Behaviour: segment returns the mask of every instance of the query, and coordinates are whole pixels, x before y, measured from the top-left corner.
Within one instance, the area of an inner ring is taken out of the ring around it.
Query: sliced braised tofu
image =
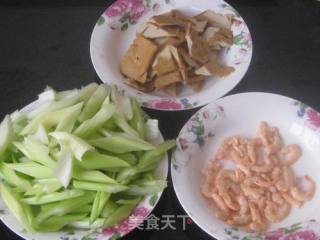
[[[178,18],[175,16],[175,12],[172,11],[167,13],[155,16],[152,17],[149,22],[153,23],[161,27],[170,26],[176,26],[184,28],[186,26],[186,22],[181,19],[182,18]]]
[[[130,47],[125,55],[122,60],[120,65],[120,69],[123,74],[129,78],[134,79],[142,83],[146,82],[146,79],[142,77],[148,70],[158,49],[157,45],[151,41],[143,37],[138,33],[137,36],[133,43]]]
[[[194,92],[198,92],[202,89],[203,85],[203,81],[199,82],[191,83],[190,85],[191,87]]]
[[[170,44],[169,48],[172,55],[179,68],[181,75],[183,81],[186,81],[188,77],[187,74],[187,69],[186,65],[183,61],[183,60],[180,55],[177,48],[171,45]]]
[[[168,86],[174,83],[181,82],[182,80],[182,78],[179,71],[174,71],[176,72],[172,72],[165,75],[160,76],[155,79],[155,89],[158,90]]]
[[[178,69],[178,66],[175,61],[173,57],[170,48],[170,44],[169,46],[167,45],[158,53],[153,64],[152,69],[156,76],[157,75],[158,76],[166,74],[174,71]]]
[[[235,69],[234,67],[224,66],[215,61],[210,61],[195,71],[195,74],[199,75],[208,76],[216,75],[220,77],[224,77],[229,75],[230,74],[235,71]]]
[[[198,63],[191,58],[186,50],[182,48],[179,48],[178,50],[183,59],[187,64],[189,66],[192,68],[198,68],[201,66]]]
[[[208,27],[210,28],[207,28],[204,34],[204,37],[205,39],[208,43],[210,49],[218,50],[222,48],[230,48],[233,42],[233,34],[231,30],[224,28]]]
[[[164,88],[163,87],[164,92],[165,92],[169,95],[174,97],[177,96],[177,83],[174,83],[170,85]]]
[[[208,25],[221,28],[226,28],[230,30],[231,29],[232,21],[232,17],[224,15],[218,14],[210,10],[207,10],[194,17],[196,20],[207,21],[208,21]]]
[[[196,31],[200,33],[204,32],[205,29],[207,25],[208,21],[204,20],[205,21],[199,21],[195,19],[191,19],[192,23],[193,23],[192,28]]]
[[[207,77],[209,76],[199,75],[193,75],[193,74],[189,76],[187,80],[188,84],[196,83],[201,82],[209,78]]]
[[[209,61],[209,55],[208,57],[209,48],[208,44],[205,40],[205,39],[201,37],[198,33],[192,29],[191,25],[189,25],[187,29],[186,35],[186,39],[188,48],[188,52],[192,59],[193,59],[202,64],[203,64]]]
[[[125,80],[125,82],[126,84],[139,90],[145,92],[151,92],[155,90],[154,81],[150,81],[146,83],[142,84],[142,83],[129,78]]]
[[[143,26],[141,34],[146,38],[153,39],[167,37],[179,37],[180,35],[181,34],[179,29],[175,28],[169,28],[171,27],[163,28],[158,26],[152,23],[147,23],[147,25],[145,26]]]

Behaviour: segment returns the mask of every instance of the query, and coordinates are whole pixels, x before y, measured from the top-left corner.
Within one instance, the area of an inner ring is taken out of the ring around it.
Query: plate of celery
[[[165,187],[168,169],[168,159],[167,152],[175,146],[175,141],[164,141],[158,127],[158,120],[150,119],[143,111],[135,98],[129,98],[120,93],[115,86],[92,83],[79,89],[58,92],[51,88],[47,88],[39,95],[37,100],[23,108],[5,116],[0,125],[0,218],[3,223],[22,238],[37,240],[75,239],[79,240],[116,239],[125,235],[140,225],[156,205]]]

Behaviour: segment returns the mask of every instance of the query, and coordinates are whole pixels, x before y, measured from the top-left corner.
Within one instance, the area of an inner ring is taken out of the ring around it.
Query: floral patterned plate
[[[140,226],[152,211],[158,202],[163,192],[159,192],[158,194],[151,196],[147,196],[138,204],[129,217],[116,226],[110,227],[103,229],[97,229],[90,231],[83,231],[79,230],[73,231],[69,230],[49,233],[29,233],[24,230],[22,226],[9,210],[0,197],[0,220],[10,229],[16,234],[27,240],[60,240],[115,240],[129,233],[137,227]],[[168,172],[168,155],[166,154],[158,166],[155,171],[155,178],[157,179],[166,180]],[[38,102],[34,101],[21,110],[23,112],[28,112],[38,106]],[[156,145],[164,141],[161,133],[155,141]]]
[[[245,74],[249,66],[252,55],[252,42],[249,30],[246,24],[237,11],[224,1],[220,0],[117,0],[99,18],[93,30],[90,45],[90,52],[93,65],[98,75],[103,82],[116,84],[129,95],[137,96],[144,106],[152,109],[173,111],[189,109],[201,106],[221,97],[230,91],[238,84]],[[174,8],[183,11],[184,13],[194,15],[208,9],[211,9],[219,13],[232,15],[233,19],[232,30],[234,35],[232,48],[222,53],[222,60],[228,65],[233,66],[237,70],[224,79],[214,78],[206,81],[205,85],[199,93],[194,93],[188,88],[184,88],[178,97],[174,98],[159,92],[149,93],[149,94],[141,92],[124,84],[124,79],[119,70],[119,63],[135,37],[136,32],[140,25],[152,16],[166,12]]]
[[[182,129],[177,139],[178,146],[173,155],[171,170],[173,185],[177,196],[184,209],[199,227],[212,236],[221,240],[260,240],[264,239],[271,240],[291,240],[306,239],[313,240],[320,239],[320,177],[319,173],[320,165],[320,113],[309,107],[295,100],[279,95],[264,93],[242,93],[222,98],[202,108],[188,121]],[[199,192],[202,179],[200,172],[206,165],[216,151],[218,146],[224,138],[234,135],[255,136],[259,125],[262,120],[267,121],[270,125],[278,127],[286,143],[296,143],[301,146],[303,153],[302,158],[292,166],[297,176],[310,175],[318,184],[315,196],[311,201],[307,202],[300,208],[292,209],[290,214],[283,222],[271,225],[267,233],[259,234],[249,234],[237,228],[232,228],[216,218],[206,201]]]

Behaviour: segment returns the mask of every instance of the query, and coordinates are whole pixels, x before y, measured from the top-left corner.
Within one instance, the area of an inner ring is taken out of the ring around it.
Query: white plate
[[[199,227],[212,236],[220,240],[233,239],[259,240],[266,239],[285,239],[320,239],[320,233],[320,177],[319,173],[320,165],[320,114],[311,108],[295,100],[279,95],[264,93],[243,93],[224,97],[202,108],[188,121],[182,129],[177,139],[178,146],[173,155],[171,169],[173,185],[178,198],[184,209]],[[222,140],[229,136],[240,135],[251,137],[255,136],[260,123],[263,120],[268,122],[271,126],[277,126],[284,140],[285,144],[296,143],[301,146],[303,154],[299,161],[292,166],[297,176],[310,175],[318,183],[316,193],[313,199],[297,209],[292,209],[291,213],[283,222],[271,225],[268,233],[260,235],[251,235],[239,229],[232,228],[216,218],[206,201],[199,192],[202,179],[200,171],[205,167],[216,151]],[[290,238],[291,234],[295,236]]]
[[[115,227],[111,227],[104,229],[97,229],[93,231],[83,231],[77,230],[73,231],[62,231],[50,233],[29,233],[22,229],[23,227],[6,206],[0,195],[0,220],[16,234],[25,239],[30,240],[74,240],[101,240],[116,239],[129,233],[142,223],[145,218],[150,214],[158,202],[163,192],[159,192],[157,195],[144,197],[144,198],[133,211],[130,216]],[[167,180],[168,168],[168,155],[166,154],[158,166],[155,171],[155,178],[161,180]],[[39,106],[36,100],[25,107],[20,111],[27,112]],[[163,138],[161,134],[156,142],[160,143],[163,142]]]
[[[220,0],[150,0],[146,1],[134,0],[118,0],[105,11],[98,20],[93,30],[90,45],[90,52],[93,65],[98,75],[103,82],[117,84],[126,94],[137,96],[145,107],[160,110],[181,110],[195,108],[206,104],[219,98],[227,93],[231,90],[238,84],[245,74],[249,66],[252,55],[252,42],[250,33],[246,24],[238,12],[225,2]],[[202,90],[198,93],[194,93],[189,87],[184,87],[178,98],[169,97],[160,92],[144,93],[124,84],[124,79],[119,70],[119,64],[123,56],[133,41],[136,33],[140,25],[146,21],[152,16],[166,12],[173,8],[180,10],[186,14],[195,15],[205,10],[210,9],[222,14],[228,14],[233,16],[232,30],[234,35],[233,44],[229,50],[222,53],[221,60],[226,64],[235,67],[235,72],[222,79],[215,77],[206,81]]]

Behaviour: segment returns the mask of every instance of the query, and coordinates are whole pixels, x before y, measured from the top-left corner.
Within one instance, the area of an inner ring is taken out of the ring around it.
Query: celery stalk
[[[82,206],[82,207],[71,212],[75,214],[78,213],[85,213],[89,214],[90,213],[92,208],[92,204],[90,204],[88,205]]]
[[[111,88],[111,100],[116,104],[117,108],[117,109],[121,110],[121,114],[128,120],[129,120],[133,117],[133,113],[130,100],[128,97],[124,96],[120,93],[115,85],[114,84]]]
[[[111,137],[106,137],[102,138],[94,139],[88,141],[92,146],[106,150],[116,153],[123,153],[135,151],[147,150],[151,150],[156,148],[149,143],[144,141],[138,141],[134,139],[125,138],[117,136],[109,136]]]
[[[17,187],[18,188],[25,191],[31,187],[31,185],[29,181],[21,177],[14,172],[16,171],[14,171],[4,163],[1,162],[0,165],[0,172],[4,180],[10,184]]]
[[[10,187],[9,187],[3,183],[0,182],[0,190],[2,198],[6,205],[14,215],[24,227],[25,229],[29,231],[33,231],[32,223],[30,222],[30,218],[31,218],[30,214],[25,212],[25,205],[19,201],[19,199],[13,192]]]
[[[60,145],[66,145],[72,152],[76,158],[77,160],[81,161],[83,157],[84,154],[89,151],[94,149],[93,147],[88,144],[82,139],[72,134],[65,132],[51,132],[49,135],[60,141]]]
[[[94,195],[90,193],[86,193],[85,195],[75,198],[59,202],[46,204],[47,205],[42,205],[42,209],[41,211],[36,218],[36,222],[40,223],[52,216],[62,216],[74,211],[92,202],[94,198]]]
[[[114,156],[119,158],[125,161],[130,165],[134,165],[137,164],[138,160],[136,156],[134,154],[130,153],[124,153],[120,154],[114,154]]]
[[[64,118],[60,119],[55,130],[56,131],[58,132],[61,131],[71,132],[73,129],[79,115],[81,111],[83,104],[82,102],[75,105],[74,106],[73,111],[71,111],[64,116]]]
[[[104,218],[106,218],[110,216],[114,211],[118,209],[119,205],[114,202],[110,200],[108,200],[105,204],[101,213],[101,216]]]
[[[74,134],[82,138],[87,137],[92,134],[98,131],[113,115],[115,110],[115,106],[113,104],[109,103],[107,104],[103,104],[99,111],[95,114],[92,118],[85,121],[74,131]]]
[[[43,232],[54,232],[58,231],[63,228],[63,227],[76,221],[80,221],[84,219],[85,218],[87,214],[68,214],[70,215],[60,216],[55,216],[51,217],[40,224],[39,225],[37,228],[38,231]]]
[[[38,195],[48,194],[54,192],[58,190],[62,187],[61,183],[57,179],[53,178],[48,178],[50,179],[37,179],[34,185],[28,189],[27,190],[24,195],[27,196],[33,195],[40,196]]]
[[[125,192],[126,194],[131,195],[136,195],[140,196],[147,195],[153,195],[158,193],[162,191],[167,185],[166,181],[160,180],[154,180],[150,181],[144,181],[138,184],[134,184],[128,185],[128,189]]]
[[[71,150],[64,145],[62,145],[61,148],[61,153],[60,151],[58,162],[56,167],[55,167],[53,175],[57,178],[64,187],[67,188],[71,180],[73,171],[73,159]]]
[[[81,190],[75,189],[71,190],[65,190],[61,192],[56,192],[45,195],[38,197],[23,198],[21,201],[28,204],[33,205],[39,205],[49,203],[66,200],[66,199],[70,199],[78,197],[84,195],[85,192]]]
[[[111,193],[115,193],[123,191],[127,189],[127,187],[123,185],[110,183],[100,183],[83,181],[73,180],[73,187],[77,189],[89,190],[94,191],[101,191]]]
[[[99,85],[95,90],[85,105],[83,109],[78,118],[79,121],[82,122],[93,117],[98,111],[100,108],[105,98],[108,96],[109,92],[107,87],[105,86],[107,85]]]
[[[124,205],[136,205],[141,201],[141,197],[136,197],[138,198],[128,199],[120,199],[116,201],[117,204]]]
[[[0,155],[4,153],[9,145],[11,144],[13,137],[13,129],[11,119],[9,115],[7,115],[1,123],[0,126]]]
[[[115,124],[126,133],[134,137],[137,137],[138,139],[139,135],[138,132],[133,128],[130,126],[126,120],[121,114],[118,113],[113,116],[113,117]]]
[[[32,137],[37,140],[41,142],[43,144],[48,145],[49,143],[49,141],[47,133],[45,129],[41,123],[38,127],[37,131],[35,133]]]
[[[81,88],[80,92],[79,93],[79,101],[81,101],[85,102],[89,101],[89,100],[94,93],[96,89],[97,89],[99,85],[96,83],[91,83],[86,86]]]
[[[118,223],[127,218],[128,218],[135,207],[135,205],[123,205],[125,206],[121,206],[116,210],[106,219],[104,227],[108,227]]]
[[[94,229],[103,227],[105,220],[106,219],[100,218],[96,219],[93,223],[90,223],[90,219],[88,218],[84,218],[83,220],[79,221],[75,221],[67,225],[70,227],[80,229]]]
[[[129,123],[138,133],[140,137],[140,138],[145,139],[145,134],[146,134],[145,130],[144,115],[139,105],[139,104],[135,98],[131,98],[131,103],[133,111],[133,116]]]
[[[54,171],[50,168],[39,164],[34,162],[26,162],[24,163],[13,163],[7,164],[8,167],[18,172],[23,173],[32,177],[37,178],[49,178],[52,176],[53,172]]]
[[[128,163],[123,160],[119,158],[104,154],[100,154],[99,152],[95,151],[91,151],[86,153],[83,157],[83,161],[80,162],[80,165],[86,169],[105,169],[119,167],[126,167],[130,166]]]
[[[85,181],[89,181],[105,183],[118,183],[112,178],[111,178],[100,171],[91,170],[93,171],[88,170],[74,169],[73,174],[73,178],[79,180]]]
[[[98,218],[102,211],[105,204],[108,200],[110,196],[110,193],[104,192],[97,192],[93,203],[92,209],[90,215],[90,223],[92,223]]]

